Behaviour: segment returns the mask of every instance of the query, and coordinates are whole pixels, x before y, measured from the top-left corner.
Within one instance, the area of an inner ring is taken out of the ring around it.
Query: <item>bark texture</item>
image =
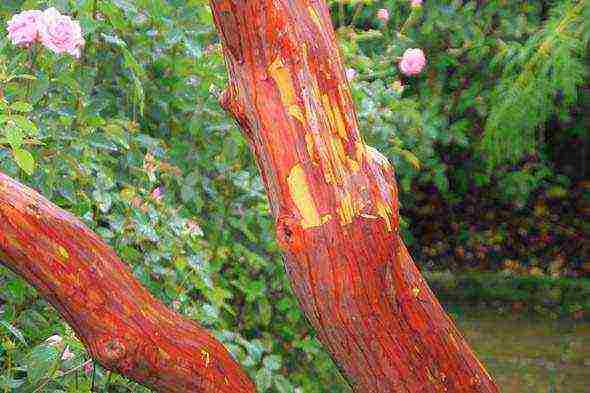
[[[222,96],[222,104],[237,120],[254,151],[276,221],[277,237],[285,256],[285,265],[299,302],[322,342],[357,392],[499,392],[494,382],[442,308],[421,276],[399,235],[397,189],[393,170],[386,158],[363,142],[325,0],[211,0],[215,21],[221,35],[231,83]]]
[[[75,331],[95,359],[108,369],[125,375],[160,392],[229,392],[255,393],[254,385],[220,342],[195,323],[184,318],[158,301],[136,280],[110,247],[72,215],[56,207],[36,192],[0,173],[0,261],[32,284],[46,300],[50,302]]]

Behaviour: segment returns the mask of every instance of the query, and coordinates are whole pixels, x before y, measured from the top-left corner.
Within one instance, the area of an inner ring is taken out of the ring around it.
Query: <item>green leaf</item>
[[[266,368],[260,368],[256,374],[255,378],[255,382],[257,387],[260,392],[264,392],[269,389],[270,389],[272,382],[272,374],[270,370]]]
[[[13,149],[17,149],[21,147],[23,140],[23,136],[22,132],[19,128],[14,126],[14,124],[9,124],[5,129],[5,138],[3,138],[1,143],[5,144],[9,144]]]
[[[264,367],[272,371],[280,370],[282,362],[281,356],[277,355],[267,355],[263,360]]]
[[[36,165],[35,161],[31,153],[22,149],[18,148],[13,150],[13,155],[16,162],[19,167],[29,175],[32,175],[35,169]]]
[[[34,348],[29,354],[26,359],[27,369],[27,378],[30,383],[37,385],[42,382],[42,379],[54,373],[56,370],[60,362],[60,357],[62,350],[61,346],[48,345],[44,343]]]
[[[279,393],[293,393],[294,389],[291,383],[282,375],[275,375],[274,380],[274,384],[276,388]]]
[[[2,320],[0,320],[0,325],[7,329],[10,333],[16,337],[22,344],[27,345],[26,341],[21,331],[6,321]]]
[[[33,109],[32,105],[26,102],[18,101],[11,105],[11,108],[13,111],[27,113],[27,112],[31,112]]]
[[[258,304],[260,322],[264,325],[269,325],[271,321],[272,315],[272,307],[268,299],[263,297]]]
[[[11,118],[14,122],[20,129],[29,133],[30,134],[37,135],[38,131],[37,127],[32,121],[25,117],[24,116],[16,115]]]

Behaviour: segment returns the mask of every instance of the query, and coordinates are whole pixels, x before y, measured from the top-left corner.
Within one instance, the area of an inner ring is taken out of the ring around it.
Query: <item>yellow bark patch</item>
[[[308,9],[313,21],[317,25],[320,30],[324,29],[323,28],[320,17],[318,15],[314,8],[311,6],[309,6]]]
[[[293,117],[300,121],[303,125],[305,122],[305,118],[302,109],[297,105],[291,105],[288,110],[289,114]]]
[[[58,258],[63,262],[67,261],[69,258],[69,254],[68,252],[63,246],[59,245],[57,247]]]
[[[334,150],[335,155],[339,158],[340,162],[345,162],[347,158],[344,147],[340,138],[333,135],[332,140],[332,146]]]
[[[384,219],[386,223],[387,229],[389,231],[393,230],[392,229],[391,217],[393,214],[391,207],[387,205],[380,201],[378,201],[376,205],[377,208],[377,212],[378,216]]]
[[[427,377],[431,383],[433,383],[437,382],[435,378],[432,373],[432,372],[428,367],[427,370]]]
[[[355,160],[348,158],[347,157],[348,168],[353,172],[357,172],[360,170],[360,166]]]
[[[345,152],[344,147],[340,138],[334,135],[331,139],[331,144],[333,156],[333,161],[334,171],[336,175],[336,183],[341,184],[343,180],[346,176],[347,172],[345,165],[347,163],[348,159]]]
[[[322,94],[322,103],[329,121],[330,129],[341,138],[346,141],[348,140],[345,123],[341,112],[337,104],[333,104],[327,94]]]
[[[338,91],[340,99],[340,103],[341,102],[343,106],[352,105],[352,97],[350,94],[347,83],[342,83],[338,85]],[[349,117],[352,117],[350,112],[349,113]]]
[[[317,155],[316,155],[314,143],[312,135],[310,133],[306,133],[304,137],[306,142],[306,146],[309,156],[311,160],[314,164],[317,164]]]
[[[295,104],[295,95],[293,83],[291,76],[288,69],[284,64],[280,56],[278,56],[268,68],[268,72],[274,80],[277,85],[278,86],[282,101],[285,107],[290,107]]]
[[[337,105],[336,105],[334,106],[333,107],[333,112],[336,130],[339,136],[343,139],[347,141],[348,139],[348,135],[347,135],[345,123],[341,113]]]
[[[208,368],[210,363],[210,353],[205,349],[201,349],[201,358],[205,363],[205,367]]]
[[[340,200],[340,204],[337,209],[340,219],[341,225],[346,225],[352,223],[353,218],[357,216],[360,212],[364,205],[362,201],[357,199],[353,198],[352,194],[347,193],[345,197]]]
[[[324,178],[327,184],[331,184],[334,183],[334,175],[330,166],[328,164],[324,169]]]
[[[291,197],[298,209],[302,217],[302,221],[301,224],[304,229],[307,228],[319,226],[322,224],[321,219],[311,194],[304,170],[301,164],[296,164],[291,170],[287,178],[287,181]]]
[[[334,132],[336,132],[336,128],[335,123],[334,116],[329,98],[327,94],[323,94],[322,97],[322,102],[326,115],[327,116],[330,129]]]
[[[339,213],[341,225],[345,225],[351,223],[354,215],[353,211],[352,198],[351,194],[349,193],[340,201],[340,205],[337,209],[338,215]]]
[[[316,145],[312,135],[312,141],[314,144],[315,149],[314,152],[317,152],[318,159],[321,163],[322,171],[324,178],[327,184],[333,184],[336,180],[336,175],[334,172],[332,162],[333,161],[331,157],[332,153],[327,149],[326,142],[328,143],[330,142],[326,141],[320,136],[317,137],[319,140],[320,145]]]

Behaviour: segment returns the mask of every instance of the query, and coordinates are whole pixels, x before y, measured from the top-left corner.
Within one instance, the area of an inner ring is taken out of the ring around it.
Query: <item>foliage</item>
[[[227,82],[223,60],[206,0],[8,0],[0,3],[0,21],[24,9],[53,6],[81,22],[86,44],[80,60],[40,50],[17,48],[2,37],[0,49],[0,170],[35,188],[62,207],[74,213],[112,245],[151,292],[178,311],[212,329],[254,378],[261,391],[290,392],[345,392],[344,383],[307,324],[291,292],[275,239],[265,194],[249,149],[230,117],[220,109],[216,99]],[[570,35],[550,33],[559,16],[548,17],[549,3],[490,1],[426,1],[422,7],[411,9],[407,1],[353,1],[331,2],[345,61],[359,73],[352,85],[366,141],[383,151],[394,163],[402,189],[405,208],[416,204],[414,189],[431,184],[451,202],[460,203],[473,187],[501,184],[497,197],[524,202],[536,187],[569,186],[568,180],[554,176],[553,164],[541,153],[511,168],[503,166],[490,175],[487,162],[480,154],[482,136],[493,113],[497,127],[503,127],[497,85],[536,58],[529,52],[505,56],[505,49],[536,48],[540,41],[552,37],[552,46],[568,53]],[[0,388],[4,391],[88,391],[93,383],[100,391],[144,391],[138,386],[98,368],[93,371],[82,345],[36,292],[9,271],[0,270],[0,363]],[[564,128],[579,134],[581,115],[575,111],[588,93],[573,94],[580,81],[564,81],[546,88],[547,97],[554,97],[553,88],[568,86],[567,99],[551,110],[572,113]],[[408,48],[423,48],[428,62],[424,74],[409,78],[400,75],[395,60]],[[75,357],[62,361],[63,353],[46,349],[46,338],[59,333]],[[386,25],[375,18],[377,8],[388,7],[390,18]],[[548,117],[540,117],[520,129],[530,133]]]
[[[354,95],[358,103],[362,128],[369,143],[381,147],[394,162],[403,191],[402,200],[407,207],[414,203],[410,189],[420,184],[431,184],[449,200],[459,204],[469,189],[496,184],[490,197],[514,203],[517,208],[523,207],[530,194],[537,189],[566,184],[555,173],[560,169],[549,159],[556,157],[550,142],[556,132],[564,132],[566,137],[589,141],[583,113],[590,96],[584,87],[590,5],[584,1],[545,2],[498,1],[426,1],[421,8],[411,8],[407,1],[332,3],[334,24],[338,25],[343,53],[348,63],[360,75],[353,81]],[[406,77],[400,72],[397,62],[407,48],[423,48],[428,62],[425,72],[417,77]],[[388,8],[390,17],[385,25],[374,17],[376,8]],[[517,188],[502,185],[518,183],[524,178],[525,182]],[[535,138],[542,128],[544,136],[535,143]],[[532,166],[536,167],[534,176],[529,172]],[[517,78],[520,85],[512,83]]]
[[[512,42],[502,47],[493,60],[493,64],[502,66],[502,76],[491,97],[491,110],[486,121],[483,148],[489,154],[492,165],[507,160],[516,161],[526,153],[534,151],[536,139],[535,131],[554,115],[569,118],[569,108],[578,101],[578,88],[584,84],[587,70],[584,57],[590,41],[590,8],[585,1],[565,1],[551,9],[550,17],[541,30],[528,38],[526,42]]]
[[[481,305],[486,303],[500,309],[516,311],[523,313],[531,311],[548,315],[554,318],[568,316],[590,319],[590,281],[586,279],[557,278],[513,275],[508,271],[497,273],[486,272],[462,274],[457,276],[447,271],[426,273],[425,277],[442,302],[450,302],[463,305],[470,304],[476,304]]]

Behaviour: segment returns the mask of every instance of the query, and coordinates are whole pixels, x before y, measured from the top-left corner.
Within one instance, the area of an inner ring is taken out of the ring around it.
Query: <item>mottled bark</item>
[[[72,215],[56,207],[36,192],[0,173],[0,261],[32,284],[47,301],[51,303],[74,330],[96,360],[109,370],[116,371],[160,392],[192,393],[197,392],[255,392],[254,386],[244,372],[220,343],[196,323],[184,318],[158,301],[136,280],[110,247]]]
[[[417,269],[399,235],[397,189],[393,169],[381,153],[363,143],[325,0],[211,0],[215,21],[221,35],[229,72],[230,85],[222,97],[222,105],[233,114],[246,136],[255,155],[270,201],[272,213],[276,219],[277,237],[285,256],[285,265],[295,293],[305,313],[326,348],[357,392],[498,392],[495,384],[437,301]]]

